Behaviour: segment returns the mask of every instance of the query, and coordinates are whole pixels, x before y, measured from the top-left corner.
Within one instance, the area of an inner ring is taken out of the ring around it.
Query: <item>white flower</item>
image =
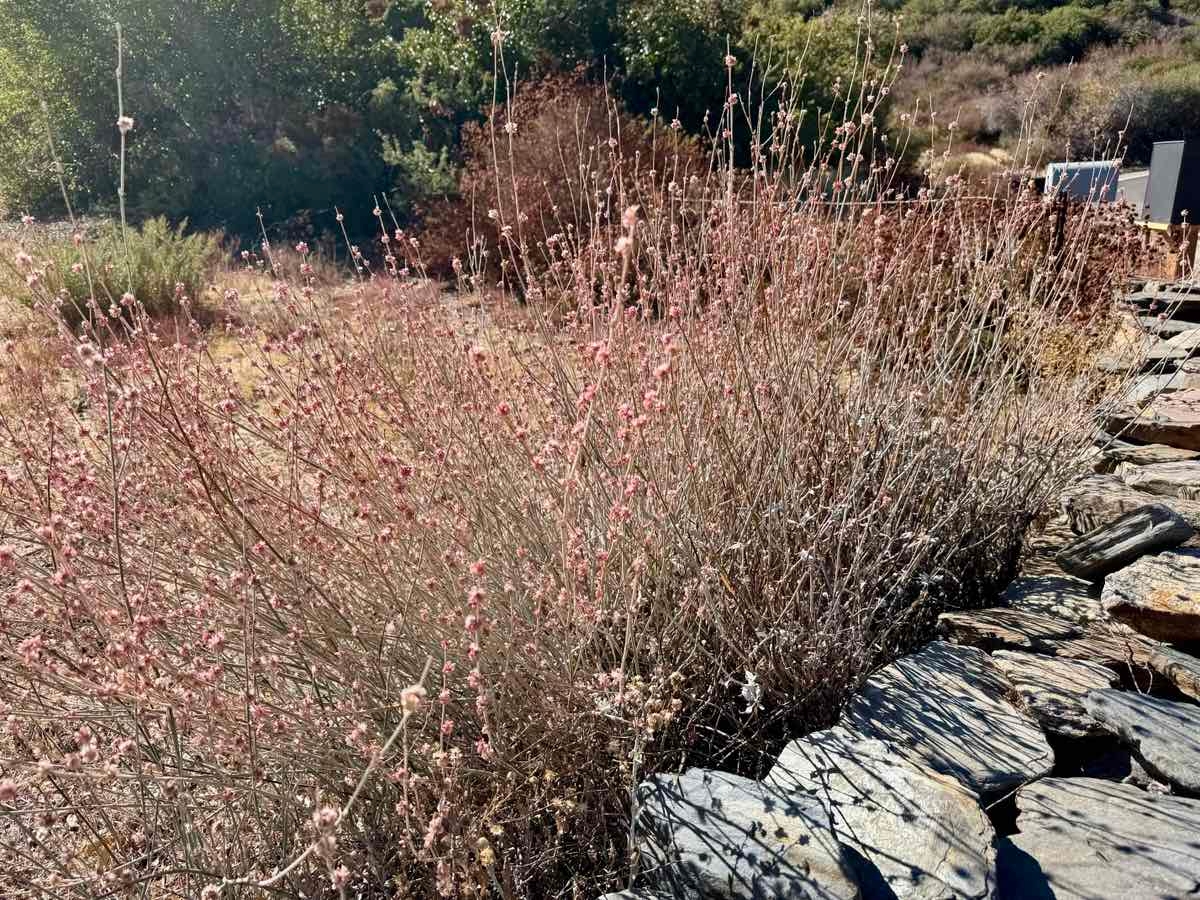
[[[742,687],[740,692],[743,699],[747,702],[747,706],[743,713],[750,714],[754,712],[760,707],[762,699],[762,687],[757,682],[757,677],[754,673],[747,671],[744,672],[745,682]]]

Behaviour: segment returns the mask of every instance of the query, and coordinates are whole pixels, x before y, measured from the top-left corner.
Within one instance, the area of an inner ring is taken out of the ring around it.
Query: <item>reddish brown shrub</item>
[[[524,279],[518,270],[525,266],[543,267],[548,261],[547,239],[586,240],[594,227],[609,228],[607,195],[626,177],[664,187],[671,179],[681,182],[693,175],[706,176],[710,158],[698,141],[658,118],[648,122],[624,112],[602,84],[592,83],[577,73],[550,76],[520,88],[508,103],[500,103],[486,121],[466,126],[463,136],[463,167],[457,199],[429,205],[422,212],[419,233],[423,261],[431,274],[453,275],[452,259],[465,259],[487,247],[492,249],[490,259],[474,259],[475,266],[497,276],[505,266],[508,283],[519,285]]]

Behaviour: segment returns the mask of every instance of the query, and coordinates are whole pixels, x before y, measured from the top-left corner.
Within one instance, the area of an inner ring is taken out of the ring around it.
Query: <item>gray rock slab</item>
[[[976,648],[935,641],[916,653],[899,660],[873,674],[848,705],[843,723],[862,734],[888,742],[908,761],[954,777],[985,801],[1052,770],[1054,754],[1036,721],[1003,699],[1010,688],[988,656]]]
[[[890,897],[899,900],[951,900],[955,898],[987,898],[994,895],[994,829],[980,807],[978,798],[954,779],[903,761],[891,746],[837,726],[788,743],[767,778],[768,783],[817,797],[829,811],[831,824],[840,842],[860,857],[859,880],[866,897]]]
[[[1096,580],[1133,562],[1144,555],[1174,548],[1189,540],[1194,534],[1192,527],[1169,507],[1161,504],[1149,504],[1127,513],[1112,522],[1082,536],[1063,547],[1055,556],[1057,563],[1070,574],[1081,578]],[[1199,467],[1200,463],[1185,463]]]
[[[853,900],[862,896],[847,855],[831,829],[826,810],[816,797],[785,792],[776,786],[713,770],[691,769],[680,775],[659,775],[645,781],[638,787],[637,845],[641,873],[648,889],[670,892],[672,896],[689,900],[787,898],[791,900]]]
[[[1156,316],[1140,316],[1137,321],[1145,330],[1160,337],[1169,338],[1196,328],[1196,324],[1168,318],[1160,318]]]
[[[1085,625],[1105,618],[1098,592],[1090,582],[1069,576],[1048,575],[1018,578],[1009,584],[1002,597],[1002,603],[1018,611],[1063,619],[1074,625]]]
[[[1146,661],[1148,666],[1175,686],[1179,691],[1196,700],[1200,700],[1200,659],[1192,655],[1168,646],[1155,643],[1150,646]]]
[[[1200,460],[1181,460],[1141,465],[1125,463],[1118,467],[1117,474],[1129,486],[1146,493],[1189,500],[1200,499]]]
[[[1200,889],[1200,801],[1148,793],[1134,786],[1088,778],[1045,779],[1022,787],[1016,796],[1019,833],[1001,841],[998,854],[998,896],[1007,900],[1161,900],[1194,896]]]
[[[1098,427],[1093,433],[1092,442],[1095,445],[1106,449],[1117,448],[1126,448],[1138,446],[1138,444],[1121,439],[1107,432]]]
[[[1106,633],[1088,633],[1082,638],[1065,641],[1048,648],[1049,652],[1060,658],[1093,661],[1108,667],[1125,678],[1133,677],[1145,687],[1146,676],[1151,675],[1168,683],[1185,695],[1200,701],[1200,659],[1188,653],[1132,632],[1121,633],[1114,630]]]
[[[1184,348],[1185,349],[1194,350],[1200,347],[1200,328],[1193,326],[1192,328],[1184,330],[1177,334],[1166,339],[1167,346]]]
[[[1160,339],[1149,347],[1146,352],[1143,371],[1156,372],[1168,371],[1176,367],[1194,354],[1193,350],[1185,346],[1173,343],[1173,339]]]
[[[1115,374],[1165,372],[1171,372],[1192,355],[1192,351],[1183,346],[1173,346],[1165,339],[1152,335],[1143,335],[1140,343],[1130,344],[1112,353],[1101,356],[1096,361],[1095,366],[1099,371]]]
[[[1131,487],[1115,474],[1094,474],[1086,477],[1066,488],[1061,495],[1061,506],[1069,521],[1071,529],[1077,534],[1086,534],[1111,523],[1125,514],[1153,502],[1161,503],[1171,508],[1194,528],[1200,527],[1200,502],[1181,498],[1158,498]]]
[[[1200,794],[1200,706],[1188,703],[1180,703],[1138,693],[1113,690],[1101,690],[1090,693],[1083,703],[1091,716],[1121,738],[1150,774],[1189,794]]]
[[[1162,444],[1147,444],[1143,445],[1111,446],[1101,450],[1102,456],[1111,465],[1110,472],[1123,463],[1137,466],[1168,462],[1187,461],[1200,459],[1200,451],[1177,448]]]
[[[938,616],[938,631],[956,644],[978,647],[984,650],[1009,649],[1020,649],[1038,652],[1048,652],[1060,641],[1083,636],[1083,628],[1061,618],[1005,607],[995,607],[990,609],[943,613]]]
[[[1193,388],[1159,395],[1144,406],[1120,408],[1107,416],[1104,425],[1105,430],[1123,438],[1149,443],[1160,443],[1192,450],[1200,450],[1200,389]]]
[[[1187,282],[1169,281],[1137,277],[1126,280],[1127,292],[1123,299],[1127,303],[1140,306],[1149,305],[1159,309],[1174,310],[1182,313],[1190,309],[1196,312],[1200,312],[1195,306],[1200,300],[1200,286]]]
[[[1064,659],[1096,662],[1119,674],[1131,675],[1148,670],[1155,646],[1162,646],[1126,629],[1127,633],[1110,630],[1108,626],[1098,626],[1061,639],[1042,630],[1031,632],[1025,630],[1025,621],[1014,617],[1006,619],[1008,627],[996,628],[996,620],[991,616],[977,620],[970,614],[955,614],[950,618],[939,618],[939,628],[955,643],[995,652],[1009,650]],[[997,613],[1001,610],[986,610],[981,613]],[[1041,618],[1032,620],[1040,626]]]
[[[991,651],[1010,650],[1029,652],[1073,660],[1093,661],[1125,676],[1153,671],[1190,696],[1200,699],[1200,659],[1163,643],[1140,635],[1128,626],[1109,619],[1103,611],[1099,598],[1092,595],[1094,586],[1075,578],[1050,576],[1017,579],[1004,596],[1016,606],[946,614],[939,617],[939,631],[954,642]]]
[[[1122,396],[1123,403],[1138,404],[1159,394],[1168,391],[1185,389],[1191,387],[1196,387],[1198,383],[1197,378],[1194,374],[1182,371],[1166,373],[1141,375],[1132,383]]]
[[[1138,670],[1150,669],[1149,661],[1156,642],[1152,642],[1132,632],[1124,633],[1104,629],[1088,631],[1083,636],[1049,645],[1042,651],[1060,658],[1098,662],[1119,673],[1135,674]]]
[[[1143,557],[1107,577],[1101,597],[1105,611],[1111,616],[1149,637],[1169,643],[1200,641],[1200,550],[1181,549]]]
[[[999,650],[992,654],[993,662],[1024,702],[1026,708],[1047,733],[1069,738],[1093,737],[1106,733],[1106,729],[1089,714],[1084,706],[1084,699],[1090,692],[1112,687],[1119,683],[1119,677],[1109,668],[1093,661],[1064,659],[1011,651]]]

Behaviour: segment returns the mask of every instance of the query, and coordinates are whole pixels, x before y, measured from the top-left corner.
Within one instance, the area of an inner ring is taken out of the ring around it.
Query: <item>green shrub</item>
[[[45,48],[32,40],[20,55],[0,44],[0,121],[5,137],[4,152],[0,154],[0,218],[27,212],[42,214],[56,204],[61,208],[59,185],[47,144],[46,115],[40,106],[43,99],[56,130],[77,128],[78,117],[70,101],[66,85],[54,76],[48,65]],[[77,188],[73,160],[66,156],[64,146],[58,149],[65,167],[63,174],[71,190]]]
[[[1043,33],[1039,15],[1015,8],[1010,8],[1002,14],[986,16],[979,20],[974,31],[974,43],[983,46],[1008,46],[1022,44],[1038,40]]]
[[[130,293],[152,314],[161,314],[175,307],[179,296],[196,299],[218,260],[221,235],[216,232],[186,233],[187,221],[173,227],[164,217],[148,219],[140,228],[129,228],[124,236],[116,222],[103,225],[94,233],[72,240],[38,239],[28,244],[6,268],[11,282],[6,291],[32,305],[35,297],[55,297],[61,300],[66,319],[75,324],[88,315],[89,299],[95,297],[95,310],[103,313],[121,305],[123,295]]]
[[[1064,63],[1080,59],[1093,44],[1111,43],[1119,37],[1119,32],[1103,20],[1096,11],[1069,4],[1051,10],[1041,17],[1038,62],[1045,64]]]

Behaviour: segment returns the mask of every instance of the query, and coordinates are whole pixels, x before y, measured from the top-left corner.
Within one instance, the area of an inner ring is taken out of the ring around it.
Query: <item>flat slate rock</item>
[[[1047,733],[1068,738],[1092,737],[1105,734],[1107,730],[1089,714],[1084,706],[1084,699],[1090,692],[1115,686],[1120,680],[1110,668],[1093,661],[1062,659],[1000,649],[991,655],[994,663],[1024,701],[1026,707]]]
[[[1166,339],[1166,345],[1194,350],[1200,347],[1200,326],[1194,326]]]
[[[1033,652],[1071,660],[1093,661],[1123,675],[1152,671],[1189,696],[1200,700],[1200,659],[1163,643],[1144,637],[1121,623],[1107,620],[1099,599],[1091,594],[1092,585],[1075,578],[1046,576],[1016,579],[1003,596],[1014,606],[969,612],[944,614],[939,620],[941,631],[957,643],[993,650],[1003,649]],[[1049,625],[1046,618],[1067,620],[1067,624],[1080,627],[1068,628],[1061,624]]]
[[[1084,701],[1085,708],[1092,717],[1122,739],[1149,773],[1187,794],[1200,794],[1200,707],[1189,703],[1179,703],[1138,693],[1104,689],[1090,693]]]
[[[1175,343],[1179,336],[1169,339],[1151,338],[1145,353],[1145,368],[1154,371],[1164,371],[1174,364],[1178,364],[1195,354],[1194,349],[1184,344]]]
[[[936,640],[918,652],[899,660],[871,675],[848,706],[843,723],[865,736],[880,739],[894,746],[898,754],[918,765],[952,776],[986,801],[1052,770],[1054,754],[1036,722],[1003,699],[1009,687],[985,652]]]
[[[938,616],[938,631],[956,643],[990,651],[1003,648],[1047,652],[1058,642],[1084,635],[1081,627],[1061,618],[1005,607],[995,607],[990,609],[943,613]]]
[[[1163,338],[1143,333],[1138,341],[1131,341],[1096,359],[1095,368],[1099,371],[1112,374],[1163,372],[1173,371],[1195,352],[1185,347],[1171,345]]]
[[[901,900],[946,900],[994,896],[994,829],[980,807],[978,798],[954,779],[902,761],[891,746],[837,726],[788,743],[767,778],[767,783],[817,797],[828,810],[837,839],[852,851],[865,897]]]
[[[1118,622],[1100,622],[1088,624],[1071,636],[1058,639],[1046,626],[1043,616],[1022,617],[1019,610],[998,608],[969,613],[944,614],[939,620],[940,629],[956,643],[980,647],[989,651],[1010,650],[1043,654],[1062,659],[1097,663],[1122,676],[1143,678],[1150,673],[1162,678],[1186,695],[1200,700],[1200,658],[1158,641],[1147,638]]]
[[[1148,287],[1128,294],[1122,298],[1124,302],[1154,312],[1157,316],[1160,312],[1177,313],[1182,317],[1185,315],[1200,312],[1200,298],[1195,293],[1185,289],[1161,286],[1162,287]]]
[[[857,900],[861,894],[847,854],[834,835],[825,809],[816,797],[788,793],[772,785],[714,770],[690,769],[681,775],[657,775],[638,787],[637,847],[646,888],[689,900],[728,898],[732,900],[843,900]]]
[[[1107,577],[1101,597],[1105,612],[1144,635],[1169,643],[1200,641],[1200,550],[1182,549],[1143,557]]]
[[[1138,490],[1157,495],[1192,500],[1200,499],[1200,460],[1183,460],[1142,465],[1123,464],[1117,468],[1117,474],[1128,485]]]
[[[1008,608],[993,608],[971,612],[941,614],[939,618],[939,630],[954,643],[978,648],[988,651],[1011,650],[1041,654],[1069,659],[1093,660],[1119,672],[1131,666],[1148,668],[1156,647],[1171,649],[1143,637],[1120,623],[1099,623],[1093,626],[1078,627],[1052,618]],[[1048,620],[1056,623],[1052,628],[1046,624]]]
[[[1016,793],[1019,833],[1001,841],[998,853],[998,897],[1008,900],[1162,900],[1194,896],[1200,889],[1200,801],[1149,793],[1134,786],[1089,778],[1050,778],[1025,786]]]
[[[1010,583],[1001,598],[1003,603],[1015,610],[1063,619],[1074,625],[1085,625],[1106,618],[1097,592],[1092,584],[1084,580],[1064,575],[1044,575],[1019,578]]]
[[[1113,448],[1128,448],[1142,445],[1119,438],[1107,432],[1100,428],[1096,428],[1093,433],[1092,442],[1095,446],[1106,449]]]
[[[1103,458],[1112,465],[1112,470],[1123,463],[1138,466],[1160,463],[1195,460],[1200,459],[1200,451],[1183,449],[1161,444],[1145,444],[1143,445],[1132,445],[1103,447],[1101,451]]]
[[[1159,395],[1142,409],[1122,408],[1109,415],[1105,426],[1106,430],[1120,437],[1151,443],[1161,443],[1186,449],[1200,450],[1200,389],[1189,389]]]
[[[1149,333],[1160,337],[1169,338],[1197,328],[1196,323],[1182,321],[1170,318],[1160,318],[1156,316],[1138,316],[1138,323]]]
[[[1156,644],[1151,647],[1145,662],[1150,668],[1173,684],[1179,691],[1196,700],[1200,700],[1200,658],[1168,646]]]
[[[1127,485],[1119,476],[1111,474],[1095,474],[1086,477],[1067,487],[1061,495],[1061,506],[1068,519],[1072,531],[1081,536],[1111,523],[1125,514],[1157,501],[1171,508],[1194,528],[1200,528],[1200,502],[1186,499],[1155,497]]]
[[[1062,658],[1097,662],[1119,672],[1126,672],[1132,669],[1150,670],[1150,660],[1157,642],[1150,641],[1130,630],[1119,632],[1106,628],[1087,632],[1081,637],[1060,642],[1047,647],[1043,652]]]
[[[1200,386],[1200,381],[1194,373],[1185,372],[1181,370],[1167,373],[1152,373],[1139,376],[1122,395],[1120,402],[1135,406],[1164,392],[1183,390]]]
[[[1125,514],[1112,522],[1082,536],[1061,549],[1055,558],[1059,565],[1070,574],[1082,578],[1096,580],[1135,561],[1143,555],[1177,547],[1191,538],[1194,533],[1192,527],[1170,508],[1161,504],[1149,504]],[[1200,462],[1185,464],[1200,466]]]

